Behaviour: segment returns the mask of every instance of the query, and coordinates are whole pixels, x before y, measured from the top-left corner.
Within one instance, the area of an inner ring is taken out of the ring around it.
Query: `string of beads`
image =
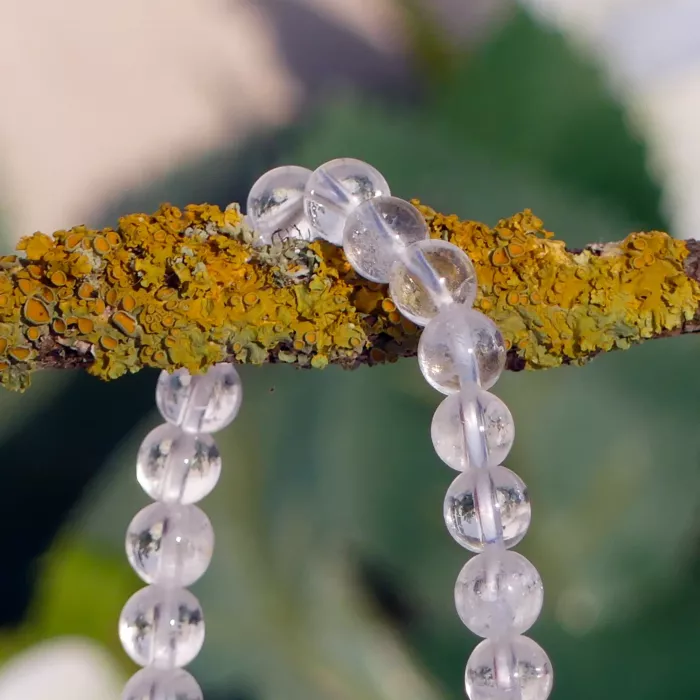
[[[475,553],[458,575],[455,590],[456,611],[467,628],[484,639],[471,653],[465,672],[466,691],[471,700],[544,700],[551,694],[553,675],[551,664],[543,649],[524,634],[540,615],[544,590],[537,569],[524,557],[510,550],[527,534],[531,513],[527,487],[517,475],[502,465],[512,446],[515,432],[511,413],[500,399],[489,392],[504,368],[506,353],[502,335],[492,321],[472,307],[477,291],[476,271],[467,255],[451,243],[430,238],[428,227],[420,212],[408,202],[392,196],[385,178],[369,164],[344,157],[324,164],[314,171],[288,165],[268,171],[251,188],[246,214],[258,237],[258,244],[269,244],[275,237],[309,239],[320,237],[343,247],[347,258],[358,274],[372,281],[389,284],[389,294],[400,312],[424,329],[419,342],[418,361],[423,375],[430,385],[446,396],[434,414],[430,433],[437,455],[450,467],[461,472],[447,490],[443,511],[448,531],[461,546]]]
[[[131,597],[123,609],[119,621],[119,634],[123,647],[132,660],[144,668],[133,676],[124,689],[123,700],[203,700],[202,691],[193,677],[182,669],[196,657],[203,645],[205,630],[202,610],[196,597],[186,589],[203,575],[210,564],[214,543],[214,533],[208,517],[195,504],[209,494],[219,480],[222,458],[211,434],[225,428],[237,415],[242,399],[242,388],[238,373],[232,365],[223,363],[213,366],[206,374],[192,376],[185,370],[160,374],[156,391],[156,403],[165,422],[146,435],[137,456],[137,478],[143,489],[155,502],[141,510],[130,523],[126,537],[126,552],[131,566],[147,585]]]
[[[465,677],[467,693],[471,700],[547,700],[553,685],[552,665],[544,651],[524,634],[537,619],[542,608],[543,588],[538,572],[527,559],[509,550],[523,538],[530,524],[530,505],[526,485],[502,464],[514,441],[513,417],[503,402],[487,390],[498,380],[505,363],[505,345],[496,325],[472,307],[478,289],[474,267],[465,252],[448,242],[432,239],[422,214],[408,202],[392,196],[385,178],[367,163],[348,158],[333,160],[312,171],[292,165],[270,170],[255,183],[248,198],[247,215],[262,246],[278,237],[308,239],[320,236],[342,247],[357,273],[373,282],[388,283],[392,300],[405,316],[424,328],[418,347],[419,366],[428,383],[446,396],[434,414],[430,433],[436,452],[447,465],[460,472],[447,491],[443,507],[445,523],[454,540],[476,554],[461,570],[454,590],[458,616],[471,631],[484,639],[468,659]],[[119,636],[128,655],[142,667],[124,689],[123,700],[202,700],[201,688],[183,668],[198,655],[204,640],[204,619],[198,600],[185,588],[200,578],[209,566],[215,539],[210,521],[196,505],[218,482],[222,461],[211,434],[226,427],[237,415],[243,394],[238,374],[230,364],[217,364],[204,375],[192,376],[185,370],[160,375],[155,396],[165,423],[152,431],[143,442],[137,458],[137,478],[154,503],[140,511],[127,528],[126,552],[133,569],[148,584],[127,601],[119,621]]]

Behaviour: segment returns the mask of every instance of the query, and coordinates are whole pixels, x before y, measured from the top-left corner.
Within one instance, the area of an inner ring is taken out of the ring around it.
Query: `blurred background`
[[[111,226],[122,213],[153,210],[161,202],[243,202],[257,175],[278,164],[295,163],[312,167],[337,156],[365,158],[385,174],[395,194],[490,224],[529,206],[572,248],[655,227],[691,237],[700,214],[700,142],[696,128],[700,94],[700,4],[695,0],[303,0],[125,0],[113,3],[84,0],[0,0],[0,232],[7,253],[21,234],[76,225]],[[451,590],[467,554],[446,533],[440,512],[444,492],[455,474],[433,454],[428,427],[440,397],[423,383],[415,361],[371,369],[297,372],[286,366],[242,369],[246,397],[238,421],[217,438],[226,464],[219,486],[203,505],[216,528],[217,552],[208,574],[193,588],[204,606],[208,641],[192,668],[210,700],[446,700],[463,698],[463,666],[477,640],[458,622]],[[518,440],[506,464],[529,484],[534,524],[519,550],[536,564],[546,584],[546,611],[531,633],[550,655],[556,668],[555,700],[698,698],[696,660],[700,647],[700,382],[696,370],[700,341],[684,336],[597,358],[590,366],[504,376],[497,389],[514,414]],[[4,557],[0,571],[0,700],[116,700],[133,667],[119,646],[115,626],[122,604],[140,585],[123,556],[123,535],[132,516],[149,501],[134,480],[135,454],[144,435],[159,422],[154,405],[155,372],[144,372],[108,385],[84,376],[44,373],[24,396],[0,392],[0,468],[4,497],[0,517]]]

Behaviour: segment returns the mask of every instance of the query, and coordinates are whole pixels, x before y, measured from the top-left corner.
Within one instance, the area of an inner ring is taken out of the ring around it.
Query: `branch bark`
[[[91,230],[81,226],[49,236],[38,232],[19,241],[17,255],[0,257],[0,382],[9,389],[25,389],[34,370],[81,368],[103,379],[112,379],[148,366],[171,370],[183,366],[195,372],[224,359],[239,363],[285,362],[303,367],[323,368],[330,363],[350,368],[392,361],[415,354],[420,328],[402,318],[387,295],[386,287],[358,278],[339,249],[324,242],[280,241],[260,249],[252,246],[253,235],[235,204],[223,211],[211,205],[191,205],[182,210],[165,204],[153,215],[136,214],[121,218],[117,229]],[[700,242],[676,240],[661,232],[633,233],[620,242],[588,245],[584,250],[568,250],[529,210],[501,221],[493,228],[441,214],[416,202],[428,221],[432,236],[452,241],[468,252],[477,270],[479,289],[476,305],[500,326],[509,349],[508,369],[541,369],[564,364],[582,364],[601,352],[626,348],[644,340],[700,330]]]

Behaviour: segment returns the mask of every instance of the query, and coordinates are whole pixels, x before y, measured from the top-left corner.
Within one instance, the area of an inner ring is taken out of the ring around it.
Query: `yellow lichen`
[[[153,215],[138,214],[121,218],[117,230],[94,231],[82,226],[48,236],[38,233],[23,239],[17,247],[25,255],[0,257],[0,381],[10,388],[25,388],[30,370],[69,358],[84,358],[90,372],[107,380],[146,366],[169,369],[186,367],[195,373],[224,358],[256,364],[273,360],[320,368],[332,362],[352,366],[362,357],[370,364],[390,362],[415,351],[419,329],[398,312],[385,286],[360,279],[345,260],[341,250],[323,241],[251,248],[252,236],[237,207],[189,206],[182,210],[166,204]],[[507,347],[517,353],[524,367],[537,368],[582,361],[599,351],[628,346],[641,339],[673,331],[694,317],[700,301],[700,285],[684,273],[687,245],[662,233],[635,234],[603,251],[568,252],[529,210],[501,222],[494,228],[440,214],[419,204],[434,237],[450,240],[467,251],[475,264],[480,287],[475,306],[490,316],[502,330]]]

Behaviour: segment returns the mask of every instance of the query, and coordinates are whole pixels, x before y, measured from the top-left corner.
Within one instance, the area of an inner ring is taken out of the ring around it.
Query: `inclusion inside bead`
[[[391,269],[389,279],[389,288],[391,297],[401,313],[417,325],[424,326],[435,316],[442,307],[455,303],[471,306],[476,296],[477,287],[475,270],[468,256],[458,247],[444,240],[428,238],[414,243],[407,248],[403,256],[394,263]]]
[[[147,583],[165,585],[188,586],[198,580],[206,571],[211,561],[214,545],[214,532],[208,517],[197,506],[160,503],[154,503],[141,510],[134,518],[128,528],[126,538],[126,550],[129,561],[136,573]]]
[[[164,670],[149,667],[141,670],[132,677],[127,684],[122,695],[122,700],[203,700],[202,690],[194,678],[187,672],[181,669]]]
[[[506,352],[503,337],[494,323],[482,313],[459,304],[454,304],[444,308],[428,323],[419,340],[418,354],[419,366],[428,383],[440,392],[447,394],[458,392],[463,380],[471,382],[478,381],[483,389],[488,389],[496,382],[505,366]]]
[[[429,229],[423,216],[413,205],[397,197],[383,196],[368,200],[357,206],[347,218],[343,235],[343,248],[349,262],[360,275],[371,281],[385,283],[389,281],[391,269],[396,260],[404,255],[406,246],[427,239],[429,235]]]
[[[248,197],[246,214],[257,235],[257,241],[262,244],[271,244],[276,233],[279,238],[296,238],[310,240],[317,234],[306,218],[304,211],[304,191],[312,173],[309,169],[298,166],[288,165],[275,168],[267,172],[256,181],[251,189]]]
[[[526,486],[516,474],[502,466],[469,469],[461,474],[449,486],[444,502],[443,512],[448,531],[458,543],[470,551],[479,552],[489,545],[511,548],[521,541],[529,527],[531,515],[530,503]]]
[[[523,633],[533,625],[541,611],[543,600],[543,588],[541,579],[535,567],[524,557],[518,553],[497,548],[488,550],[473,557],[461,570],[455,586],[455,602],[458,613],[464,624],[477,635],[490,638]]]
[[[206,434],[193,435],[170,423],[165,423],[151,431],[143,441],[137,456],[137,476],[139,483],[147,494],[155,500],[171,503],[189,504],[198,502],[210,493],[217,483],[221,473],[222,461],[219,451],[212,437]]]
[[[496,466],[502,463],[507,456],[513,444],[515,432],[514,423],[511,413],[503,401],[493,394],[484,390],[478,390],[473,398],[469,399],[461,392],[447,396],[440,404],[434,414],[431,426],[431,437],[436,453],[448,466],[459,471],[463,471],[470,467]],[[470,443],[473,439],[484,442],[483,460],[476,461]]]
[[[304,206],[307,219],[321,237],[338,246],[343,244],[343,231],[348,215],[362,202],[372,198],[390,194],[388,183],[377,170],[365,162],[351,158],[340,158],[325,163],[315,170],[307,183],[304,199]]]
[[[546,700],[550,695],[553,684],[553,673],[550,660],[540,646],[527,637],[517,637],[494,640],[486,639],[476,647],[468,661],[465,676],[466,690],[470,700]]]
[[[205,632],[203,614],[199,603],[195,596],[184,588],[174,588],[158,586],[148,586],[135,593],[127,602],[122,611],[119,623],[119,635],[124,649],[134,662],[142,666],[152,666],[156,668],[167,669],[185,666],[195,658],[203,645]]]
[[[236,417],[242,401],[242,386],[239,375],[230,363],[219,363],[209,368],[205,374],[192,375],[185,369],[179,369],[171,374],[165,371],[161,372],[156,389],[156,403],[163,418],[189,433],[213,433],[225,428]]]

